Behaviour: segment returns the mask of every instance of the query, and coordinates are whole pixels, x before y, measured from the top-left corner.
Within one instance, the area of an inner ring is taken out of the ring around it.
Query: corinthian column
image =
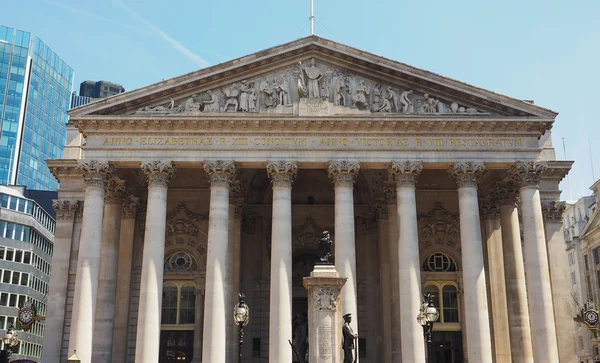
[[[63,332],[67,294],[69,268],[73,235],[75,215],[79,208],[79,200],[74,200],[59,199],[53,201],[53,208],[56,213],[56,223],[49,289],[47,307],[47,312],[45,322],[45,335],[43,343],[43,357],[49,361],[60,361],[61,350],[61,346],[63,339]]]
[[[269,363],[292,363],[292,352],[287,341],[292,339],[292,225],[291,192],[292,184],[297,174],[298,167],[295,161],[281,160],[267,163],[267,172],[273,183],[273,199],[271,255],[270,304],[269,337]]]
[[[542,174],[547,168],[546,163],[529,161],[531,162],[517,162],[508,172],[519,186],[524,237],[524,254],[529,307],[531,324],[534,359],[538,362],[552,363],[559,362],[553,304],[546,242],[539,190],[539,184]]]
[[[204,326],[202,357],[202,362],[221,363],[226,363],[226,339],[227,317],[230,313],[231,306],[226,306],[225,296],[231,282],[227,280],[228,244],[229,202],[229,187],[238,172],[234,161],[223,161],[219,160],[206,162],[204,168],[211,184],[206,276],[205,291]]]
[[[127,337],[129,321],[129,311],[131,284],[131,279],[133,256],[133,242],[135,227],[135,218],[139,202],[138,198],[132,195],[129,195],[122,200],[121,229],[119,239],[119,246],[117,272],[117,284],[116,301],[118,302],[115,307],[114,324],[113,342],[123,342],[127,341]],[[126,344],[113,344],[112,351],[112,362],[126,362],[127,347]]]
[[[421,289],[420,266],[416,204],[416,182],[424,164],[420,161],[403,161],[401,162],[393,162],[389,172],[392,176],[396,184],[398,225],[399,229],[398,248],[396,252],[398,260],[398,270],[391,273],[398,275],[399,285],[392,288],[399,290],[400,332],[403,362],[425,362],[424,340],[421,326],[418,322],[415,314],[421,306]]]
[[[98,278],[100,258],[100,252],[104,206],[104,187],[111,171],[109,163],[105,161],[90,160],[79,164],[79,170],[83,175],[86,186],[84,205],[82,229],[81,233],[76,276],[68,354],[72,354],[76,349],[82,363],[90,363],[92,359],[92,354],[94,331],[94,313],[96,309],[96,303],[98,287]]]
[[[159,359],[159,347],[161,319],[162,293],[166,219],[167,197],[168,184],[173,177],[176,169],[172,162],[157,161],[142,162],[141,167],[148,180],[148,188],[147,209],[142,264],[136,345],[135,363],[157,363]]]
[[[478,181],[484,169],[483,163],[471,162],[455,162],[449,170],[450,175],[457,182],[459,198],[461,245],[462,252],[463,270],[464,299],[468,354],[468,360],[472,362],[493,362],[492,354],[485,272],[484,267],[477,189]]]
[[[115,177],[108,180],[105,189],[105,200],[101,248],[100,265],[99,269],[98,302],[95,314],[95,333],[93,347],[93,363],[110,363],[112,352],[115,307],[118,254],[120,229],[121,225],[121,205],[125,191],[125,182]]]
[[[504,268],[508,308],[511,357],[513,363],[533,363],[533,354],[531,340],[531,332],[529,322],[529,315],[527,303],[527,292],[525,278],[524,265],[518,214],[516,204],[517,192],[515,184],[507,183],[497,188],[496,193],[500,207],[502,242],[503,246]]]
[[[335,192],[335,265],[341,277],[346,277],[347,281],[341,291],[342,314],[351,313],[353,318],[351,324],[354,331],[358,332],[357,290],[356,259],[353,191],[354,181],[361,165],[356,161],[339,160],[329,162],[328,176],[333,180]]]

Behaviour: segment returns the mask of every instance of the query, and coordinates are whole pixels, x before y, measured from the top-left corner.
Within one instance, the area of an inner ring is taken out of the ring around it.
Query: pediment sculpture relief
[[[435,245],[444,245],[453,248],[460,252],[460,225],[459,216],[451,213],[445,209],[441,203],[437,202],[434,208],[431,212],[424,214],[418,215],[419,250],[420,252]]]
[[[165,246],[168,247],[185,245],[194,249],[198,252],[199,259],[198,262],[200,269],[205,269],[206,265],[207,249],[207,239],[206,234],[201,232],[197,224],[198,222],[208,221],[208,216],[202,214],[198,214],[191,211],[186,207],[185,203],[181,202],[172,211],[167,214],[166,225]]]
[[[482,113],[474,108],[465,106],[451,100],[442,100],[427,93],[420,93],[414,90],[377,82],[358,75],[348,70],[328,65],[312,58],[304,62],[298,62],[295,66],[286,68],[263,75],[254,77],[223,87],[208,90],[200,94],[194,94],[179,100],[172,99],[165,104],[152,107],[146,105],[133,113],[138,114],[147,114],[151,115],[221,113],[227,112],[244,113],[265,113],[307,115],[363,114],[380,113],[405,114],[477,114]]]

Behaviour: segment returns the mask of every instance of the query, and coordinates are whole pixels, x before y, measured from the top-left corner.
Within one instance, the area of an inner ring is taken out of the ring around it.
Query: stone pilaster
[[[353,318],[351,325],[355,332],[359,332],[358,326],[357,289],[356,260],[355,229],[353,190],[354,182],[360,168],[360,164],[356,161],[344,160],[335,160],[330,162],[328,170],[328,174],[334,183],[335,195],[335,220],[334,224],[335,232],[335,261],[336,267],[341,277],[346,277],[347,281],[341,295],[342,310],[342,315],[351,313]]]
[[[499,204],[500,208],[503,255],[506,291],[508,304],[509,330],[511,353],[512,363],[533,363],[533,356],[527,299],[527,294],[519,221],[517,209],[518,187],[512,183],[504,183],[497,187],[494,193]]]
[[[45,323],[45,333],[43,349],[43,356],[50,361],[59,361],[60,357],[62,344],[69,271],[74,224],[75,217],[80,204],[78,200],[59,199],[53,201],[53,208],[56,214],[56,223],[49,289],[47,304],[47,311]]]
[[[402,362],[425,362],[424,342],[421,325],[417,321],[414,311],[418,312],[421,305],[421,281],[420,274],[413,272],[421,270],[419,251],[416,203],[416,182],[423,167],[422,161],[410,161],[394,161],[389,170],[396,185],[397,203],[397,211],[399,230],[399,236],[395,253],[398,261],[398,270],[391,272],[398,275],[398,285],[391,288],[399,291],[400,328],[400,335],[402,350]]]
[[[273,189],[271,259],[270,300],[269,339],[269,363],[292,363],[292,352],[287,341],[292,339],[292,216],[291,191],[293,182],[297,174],[298,166],[296,161],[281,160],[267,163],[267,172],[272,181]]]
[[[202,362],[226,363],[227,346],[227,317],[230,313],[231,306],[226,306],[226,291],[231,288],[227,274],[229,226],[229,192],[230,186],[237,174],[237,167],[233,161],[208,161],[203,166],[211,184],[206,276],[205,291],[203,348],[202,355]]]
[[[141,167],[148,180],[148,189],[147,208],[144,239],[138,318],[135,363],[157,362],[159,357],[160,327],[161,323],[160,318],[161,314],[164,254],[166,223],[168,184],[174,176],[176,169],[174,164],[169,161],[152,161],[148,162],[142,162]]]
[[[559,358],[559,362],[572,362],[577,361],[578,343],[576,339],[575,322],[573,321],[572,306],[573,299],[570,293],[572,285],[570,279],[568,261],[565,257],[565,241],[562,228],[563,224],[562,216],[565,209],[565,203],[552,201],[541,204],[544,221],[550,272],[556,326],[561,328],[556,329],[557,335]]]
[[[133,243],[137,210],[139,207],[139,199],[130,194],[123,198],[122,202],[118,257],[117,268],[117,280],[116,301],[118,302],[115,307],[114,324],[113,342],[126,342],[128,333],[132,267],[133,263]],[[112,349],[112,362],[125,362],[127,354],[126,344],[113,344]]]
[[[512,361],[511,356],[511,350],[509,330],[507,301],[506,290],[501,226],[500,217],[500,207],[497,200],[492,196],[482,200],[480,209],[483,218],[487,251],[487,267],[490,294],[487,296],[490,300],[492,311],[493,342],[495,361],[509,363]]]
[[[559,362],[553,303],[550,278],[548,257],[539,189],[539,184],[542,175],[548,166],[543,162],[528,161],[530,162],[518,162],[509,169],[509,176],[518,184],[524,235],[524,253],[528,298],[532,334],[533,352],[535,361],[551,363]]]
[[[86,185],[82,228],[78,255],[75,288],[73,300],[73,307],[68,351],[70,355],[75,350],[83,363],[90,363],[92,359],[94,328],[94,313],[96,309],[100,255],[104,206],[104,187],[107,180],[113,173],[108,161],[88,160],[79,165],[79,170],[82,174]]]
[[[468,360],[474,362],[492,362],[491,338],[484,266],[477,189],[478,182],[485,168],[483,163],[466,161],[468,162],[455,162],[449,170],[450,176],[457,182],[459,199],[462,260],[469,262],[463,264],[464,303],[466,323],[468,354]]]

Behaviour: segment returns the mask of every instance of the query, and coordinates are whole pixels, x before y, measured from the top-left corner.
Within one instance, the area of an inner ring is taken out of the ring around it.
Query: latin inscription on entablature
[[[415,136],[401,137],[361,137],[309,136],[295,137],[267,135],[257,135],[241,137],[233,136],[216,136],[181,137],[166,135],[141,136],[137,135],[112,136],[90,135],[87,139],[86,148],[103,149],[127,149],[198,150],[287,150],[404,150],[433,150],[437,149],[454,150],[525,150],[539,147],[537,139],[533,137],[420,137]]]

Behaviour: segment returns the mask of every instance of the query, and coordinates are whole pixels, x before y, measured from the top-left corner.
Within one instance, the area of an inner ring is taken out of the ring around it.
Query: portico
[[[332,233],[336,269],[347,281],[341,292],[341,310],[354,316],[353,330],[358,332],[361,362],[426,361],[422,329],[416,319],[423,290],[434,291],[442,315],[433,332],[443,341],[435,354],[448,363],[467,357],[472,362],[505,362],[507,345],[513,362],[558,362],[561,351],[546,348],[557,343],[548,257],[545,251],[542,204],[557,199],[559,175],[565,175],[571,163],[555,161],[549,133],[556,113],[540,107],[499,95],[313,36],[271,50],[153,85],[73,110],[64,158],[47,162],[61,183],[60,200],[82,201],[83,219],[80,235],[72,234],[70,279],[51,283],[50,289],[67,289],[74,297],[61,305],[72,315],[52,324],[55,333],[66,338],[44,345],[44,358],[59,360],[76,349],[83,362],[166,362],[167,357],[185,357],[187,361],[221,363],[234,361],[237,347],[232,313],[234,296],[244,291],[253,316],[245,331],[244,362],[295,362],[288,340],[302,348],[307,298],[300,281],[312,270],[316,256],[316,243],[324,228]],[[520,197],[525,245],[522,252],[516,208],[497,192],[503,188]],[[505,262],[502,281],[486,261],[501,256]],[[513,299],[508,306],[488,297],[488,287]],[[497,215],[479,213],[481,206],[497,206]],[[484,224],[487,232],[501,227],[501,233],[482,233],[482,218],[498,222]],[[509,334],[494,332],[495,326],[508,326]],[[310,93],[302,93],[302,82],[310,85]],[[524,284],[524,258],[527,262],[527,280]],[[521,341],[531,335],[531,347]]]

